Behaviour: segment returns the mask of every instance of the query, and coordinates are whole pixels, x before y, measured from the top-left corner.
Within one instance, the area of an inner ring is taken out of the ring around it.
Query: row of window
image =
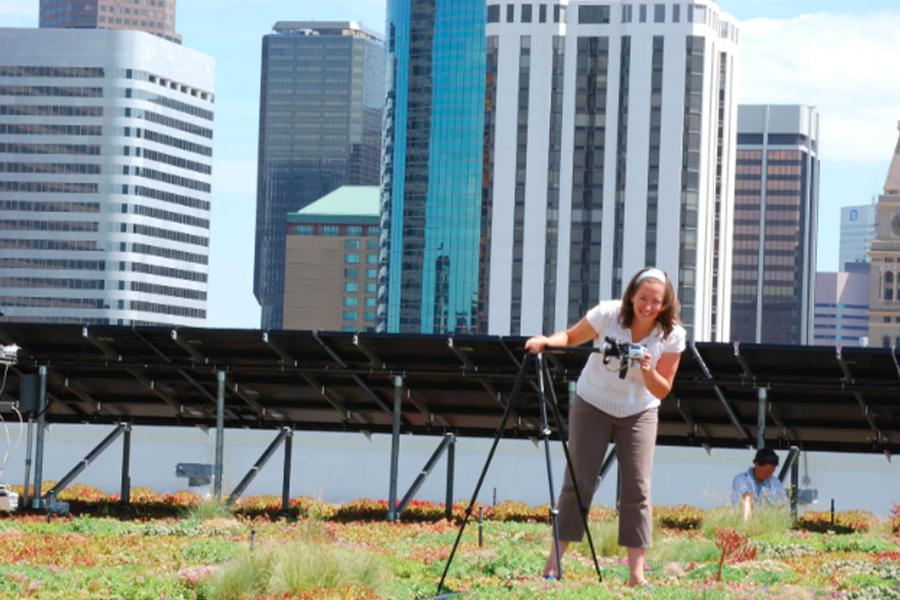
[[[209,121],[213,121],[213,112],[172,98],[144,90],[128,88],[124,90],[125,97],[148,101],[155,104],[181,112],[202,118]]]
[[[12,86],[4,85],[0,87],[0,96],[31,96],[54,97],[87,97],[98,98],[103,97],[103,88],[99,87],[71,86]]]
[[[205,265],[208,264],[208,256],[202,254],[186,252],[185,251],[168,248],[164,248],[146,244],[138,243],[132,244],[132,252],[141,254],[145,254],[157,257]],[[123,247],[121,250],[126,251]]]
[[[130,301],[130,309],[139,311],[195,318],[201,319],[206,317],[206,311],[202,309],[191,308],[182,306],[176,306],[140,301]]]
[[[132,229],[133,233],[137,234],[150,236],[177,242],[195,245],[199,246],[208,247],[209,239],[206,237],[155,227],[135,224]]]
[[[134,147],[135,156],[144,158],[151,161],[163,163],[168,165],[209,175],[213,172],[210,165],[185,159],[148,149],[143,149],[139,147]],[[130,147],[125,145],[124,152],[126,156],[130,155]]]
[[[133,189],[133,194],[140,196],[174,204],[207,211],[210,209],[210,202],[190,197],[140,186],[134,186],[130,188],[124,185],[122,193],[126,195],[129,193],[129,189]]]
[[[620,23],[647,23],[649,19],[649,9],[652,8],[652,23],[667,23],[667,5],[662,3],[621,4]],[[611,5],[582,5],[578,7],[577,21],[581,24],[609,24],[611,20]],[[719,26],[718,17],[715,13],[709,13],[706,6],[687,3],[685,23],[709,23],[711,15],[713,27]],[[534,4],[521,4],[518,22],[531,23],[535,21]],[[501,19],[501,4],[492,4],[488,6],[487,23],[499,23]],[[566,22],[566,7],[557,4],[553,7],[553,23]],[[726,23],[721,23],[721,36],[737,41],[737,32],[734,27]],[[505,4],[505,23],[516,23],[516,4]],[[548,18],[548,4],[537,4],[537,22],[546,23]],[[673,23],[681,23],[681,4],[674,4],[671,8],[670,19]],[[637,17],[635,17],[635,7],[637,7]]]
[[[99,224],[95,221],[56,221],[28,220],[0,220],[0,230],[7,231],[51,231],[74,232],[94,232],[98,231]]]
[[[351,254],[346,254],[344,259],[345,264],[360,264],[360,255],[353,253]],[[378,264],[378,254],[370,254],[366,256],[366,264]]]
[[[99,164],[87,163],[12,163],[0,162],[0,173],[39,173],[62,174],[93,174],[98,175],[102,172]]]
[[[42,77],[65,78],[102,78],[105,76],[104,69],[99,67],[58,67],[36,66],[0,66],[0,77]]]
[[[73,155],[100,155],[101,145],[65,144],[26,144],[0,143],[0,153],[25,154],[50,154]]]
[[[43,297],[10,296],[0,296],[0,306],[22,307],[29,308],[63,308],[86,309],[107,309],[110,307],[104,304],[103,299],[97,298]]]
[[[125,108],[125,116],[128,117],[142,118],[150,122],[202,137],[212,139],[214,133],[211,129],[199,126],[150,111],[129,108]]]
[[[130,285],[131,291],[196,300],[206,301],[207,297],[206,291],[188,289],[179,287],[167,286],[137,281],[131,281]]]
[[[103,107],[97,106],[72,106],[50,105],[0,105],[0,115],[27,116],[77,117],[103,117]]]
[[[4,249],[21,250],[54,250],[77,251],[97,251],[101,250],[97,245],[96,240],[60,240],[38,239],[16,239],[0,238],[0,248]]]
[[[344,249],[361,249],[361,240],[357,239],[349,239],[344,241]],[[366,242],[366,249],[373,249],[377,250],[379,247],[379,240],[375,239],[367,239]]]
[[[0,277],[0,288],[26,288],[79,289],[100,290],[105,289],[105,280],[74,278],[48,278],[26,277]]]
[[[360,286],[358,282],[354,281],[348,281],[344,283],[344,291],[353,293],[354,292],[360,292]],[[373,282],[364,284],[364,289],[366,293],[375,293],[377,290],[377,284]]]
[[[28,182],[0,181],[0,191],[38,193],[62,193],[85,194],[96,194],[99,190],[98,184],[93,183],[51,182]]]
[[[209,220],[180,213],[171,212],[142,205],[134,205],[132,211],[134,214],[146,216],[153,218],[191,226],[209,229]]]
[[[341,236],[353,237],[354,236],[374,236],[376,237],[380,235],[380,227],[376,225],[363,226],[357,225],[317,224],[299,224],[289,226],[289,233],[299,235]]]
[[[134,175],[153,180],[205,193],[211,192],[211,184],[199,181],[144,167],[131,167],[126,164],[123,168],[123,174],[129,175],[133,168]]]
[[[24,124],[14,124],[0,123],[0,135],[4,134],[11,135],[55,135],[78,136],[101,136],[103,127],[99,125],[59,125],[37,124],[30,123]]]
[[[26,257],[20,258],[0,258],[0,268],[9,269],[31,269],[54,270],[75,270],[104,271],[106,265],[105,261],[84,260],[70,259],[45,259]]]
[[[358,311],[343,311],[342,315],[342,319],[346,321],[354,321],[358,320]],[[374,322],[376,318],[375,311],[364,311],[363,314],[363,321],[370,321]]]
[[[212,148],[163,134],[150,130],[137,128],[135,132],[135,137],[166,145],[205,156],[212,157]],[[131,137],[131,128],[125,127],[124,132],[125,137]]]
[[[145,71],[136,69],[127,69],[125,74],[126,78],[147,81],[194,97],[198,97],[205,101],[214,102],[214,95],[208,92],[201,90],[189,85],[177,82],[165,77]]]
[[[207,282],[208,277],[206,273],[186,270],[137,262],[132,262],[131,267],[132,271],[163,277],[173,278],[199,282]]]
[[[359,279],[359,268],[344,268],[344,277],[347,279]],[[365,269],[366,278],[373,279],[378,278],[377,269]]]
[[[343,306],[348,307],[354,307],[359,306],[359,298],[356,296],[345,296],[343,299]],[[364,306],[374,308],[377,304],[377,299],[374,297],[366,297],[364,300]]]

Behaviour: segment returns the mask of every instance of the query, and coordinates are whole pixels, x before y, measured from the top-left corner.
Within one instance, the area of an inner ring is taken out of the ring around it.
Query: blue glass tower
[[[381,268],[379,276],[379,330],[414,333],[474,332],[486,330],[484,277],[480,260],[489,231],[482,217],[486,58],[486,5],[484,0],[388,0],[386,73],[388,88],[383,135]]]

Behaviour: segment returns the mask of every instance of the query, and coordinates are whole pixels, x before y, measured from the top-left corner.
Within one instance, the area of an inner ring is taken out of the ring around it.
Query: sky
[[[719,0],[719,5],[739,20],[742,33],[737,94],[739,103],[804,104],[815,106],[821,114],[820,148],[821,166],[817,270],[837,271],[840,206],[871,203],[882,190],[898,135],[897,124],[900,119],[900,79],[896,75],[900,59],[900,2],[895,0]],[[385,0],[251,0],[178,0],[177,27],[186,45],[216,58],[216,109],[208,319],[209,327],[258,328],[259,308],[252,291],[261,38],[280,20],[355,20],[378,32],[384,31]],[[0,27],[37,27],[38,0],[0,0]]]

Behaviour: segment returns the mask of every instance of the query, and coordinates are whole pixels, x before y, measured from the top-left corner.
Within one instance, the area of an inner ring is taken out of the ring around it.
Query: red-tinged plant
[[[589,511],[589,520],[594,521],[608,521],[616,518],[617,514],[615,509],[603,506],[592,506]]]
[[[465,518],[466,510],[468,506],[468,501],[458,501],[453,503],[452,510],[453,520],[458,523],[462,522]],[[488,520],[492,518],[492,507],[487,507],[476,501],[472,508],[470,520],[476,520],[479,513],[479,508],[481,508],[483,512],[483,519]]]
[[[72,502],[95,503],[109,500],[109,496],[99,488],[81,483],[75,483],[66,488],[59,493],[58,499],[62,501]]]
[[[549,522],[549,506],[547,504],[532,508],[524,502],[511,500],[502,502],[492,507],[491,516],[492,520],[503,522],[541,522],[545,523]]]
[[[446,517],[445,504],[427,501],[411,500],[405,509],[402,515],[402,520],[409,522],[434,522]]]
[[[663,527],[671,529],[684,530],[689,530],[698,529],[701,525],[703,521],[703,512],[698,508],[688,505],[683,504],[674,506],[655,506],[653,510],[656,521]]]
[[[866,532],[879,521],[873,513],[865,511],[848,511],[834,513],[834,524],[832,527],[830,511],[811,512],[802,513],[798,518],[797,527],[804,530],[823,533],[832,530],[838,533]]]
[[[388,508],[388,500],[376,500],[368,498],[363,498],[342,503],[335,512],[332,519],[341,522],[361,520],[371,521],[372,520],[383,520],[387,518]]]
[[[756,555],[756,548],[752,545],[747,537],[732,529],[722,529],[720,528],[715,530],[716,544],[721,553],[718,566],[716,581],[721,581],[722,572],[725,562],[735,563],[747,561],[755,559]]]

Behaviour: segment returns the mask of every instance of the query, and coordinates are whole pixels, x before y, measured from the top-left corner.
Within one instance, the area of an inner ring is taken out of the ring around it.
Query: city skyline
[[[800,103],[816,105],[822,115],[822,168],[818,270],[834,270],[837,266],[837,247],[822,242],[837,236],[841,205],[863,204],[880,193],[894,142],[894,125],[900,115],[900,83],[882,76],[876,65],[900,61],[900,50],[890,37],[900,24],[900,11],[889,11],[890,1],[860,2],[851,6],[829,0],[784,2],[723,0],[719,6],[740,20],[743,32],[738,103]],[[217,119],[215,149],[216,165],[213,189],[209,325],[213,327],[257,327],[260,309],[252,294],[254,192],[256,184],[256,139],[258,132],[258,89],[261,39],[275,21],[287,19],[356,20],[378,32],[384,31],[384,1],[351,2],[346,0],[288,10],[273,2],[262,2],[257,10],[242,20],[242,28],[229,27],[229,2],[196,1],[179,6],[177,22],[186,44],[217,58]],[[38,1],[1,0],[0,21],[4,26],[37,27]],[[865,89],[866,104],[858,104],[859,90]],[[849,15],[828,11],[850,10]],[[815,9],[822,12],[800,16]],[[228,37],[218,34],[228,29]]]

